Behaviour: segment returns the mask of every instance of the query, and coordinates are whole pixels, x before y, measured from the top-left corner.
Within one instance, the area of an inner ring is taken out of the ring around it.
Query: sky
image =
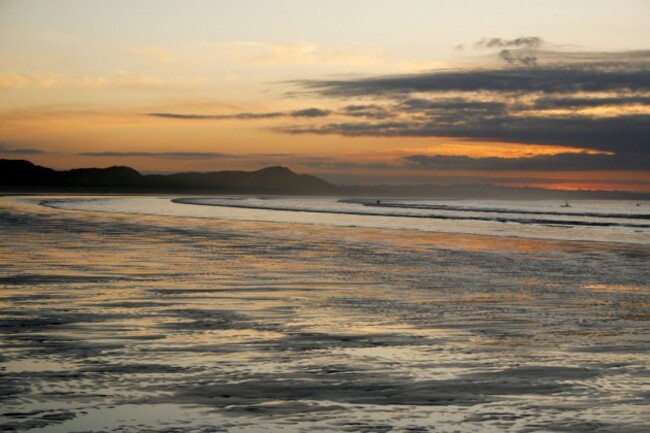
[[[58,169],[128,165],[142,172],[252,170],[274,165],[285,165],[297,172],[317,175],[338,184],[490,184],[567,189],[650,191],[650,1],[489,1],[278,0],[272,1],[71,0],[0,0],[0,158],[23,159]]]

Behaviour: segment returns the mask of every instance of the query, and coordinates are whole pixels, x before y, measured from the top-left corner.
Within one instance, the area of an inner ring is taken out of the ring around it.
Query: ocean
[[[650,430],[648,369],[650,358],[650,201],[537,201],[245,196],[14,196],[0,198],[0,431],[43,432],[121,431],[126,432],[339,432],[495,432],[637,432]]]

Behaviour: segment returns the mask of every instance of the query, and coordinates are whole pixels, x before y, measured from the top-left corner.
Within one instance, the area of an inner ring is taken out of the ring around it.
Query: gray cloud
[[[169,113],[159,112],[152,113],[147,113],[148,116],[154,117],[175,119],[182,120],[253,120],[275,118],[287,116],[285,115],[287,114],[279,112],[259,113],[240,113],[229,115],[210,115],[188,114]]]
[[[487,171],[577,171],[610,170],[646,170],[650,165],[650,157],[635,158],[626,156],[599,154],[577,153],[562,153],[554,155],[539,155],[530,157],[510,158],[487,157],[483,158],[471,158],[466,156],[426,155],[413,155],[403,158],[417,167],[440,170],[464,170]]]
[[[469,140],[556,145],[603,150],[617,155],[564,154],[552,157],[539,157],[513,160],[495,159],[418,159],[421,154],[406,162],[420,166],[471,167],[475,170],[578,170],[582,169],[647,170],[650,141],[650,115],[642,111],[634,115],[632,111],[609,112],[609,117],[586,116],[580,109],[609,106],[650,105],[650,51],[638,51],[613,53],[540,51],[545,42],[539,37],[529,36],[513,39],[489,38],[477,42],[476,48],[494,50],[504,60],[517,67],[445,71],[336,80],[306,80],[296,82],[306,93],[347,101],[354,97],[354,103],[332,111],[313,107],[295,111],[217,115],[162,113],[149,113],[150,116],[183,120],[251,120],[281,118],[293,120],[293,124],[273,129],[285,133],[335,134],[349,136],[425,137],[436,136]],[[324,124],[309,123],[310,119],[323,118],[334,114],[347,117],[346,121]],[[561,116],[551,116],[538,110],[563,109],[574,112]],[[326,162],[312,161],[314,167],[335,168]]]
[[[534,36],[524,36],[514,39],[508,40],[500,38],[484,38],[477,42],[474,46],[480,49],[490,49],[494,48],[499,49],[498,56],[500,59],[511,65],[519,65],[531,67],[537,65],[538,58],[537,51],[544,43],[542,38]]]
[[[499,52],[499,57],[506,62],[511,65],[516,65],[518,64],[529,67],[536,66],[538,62],[538,57],[532,52],[527,50],[523,51],[506,49],[504,49]]]
[[[523,36],[515,39],[508,40],[500,38],[484,38],[475,43],[475,47],[480,48],[505,48],[509,47],[528,48],[539,48],[545,43],[541,37],[533,36]]]
[[[430,114],[442,114],[439,112],[462,112],[464,116],[469,112],[474,113],[500,114],[505,112],[507,108],[507,103],[500,101],[477,101],[465,98],[447,98],[431,100],[418,98],[411,99],[407,99],[401,102],[397,108],[407,112],[422,112]]]
[[[394,114],[388,108],[379,105],[371,104],[364,104],[362,105],[348,105],[342,108],[341,114],[352,117],[361,117],[371,119],[385,119],[393,116]]]
[[[342,98],[363,97],[378,98],[387,97],[391,98],[400,97],[416,92],[466,92],[531,93],[535,92],[550,93],[597,92],[613,91],[646,92],[650,91],[650,68],[641,68],[628,65],[620,65],[619,69],[582,66],[578,67],[562,66],[549,66],[532,68],[468,70],[433,72],[417,74],[376,77],[350,80],[312,80],[296,82],[301,86],[322,96]]]
[[[536,109],[575,109],[607,106],[636,105],[646,105],[650,106],[650,96],[618,96],[616,97],[588,98],[566,97],[543,97],[536,100],[532,107]]]
[[[372,136],[415,137],[441,136],[471,139],[481,141],[501,141],[528,144],[545,144],[571,146],[632,154],[647,154],[650,144],[650,115],[631,115],[607,118],[597,118],[582,116],[545,117],[500,115],[486,116],[479,115],[469,116],[464,113],[453,112],[436,118],[421,120],[403,121],[348,123],[329,124],[321,126],[293,126],[276,129],[282,132],[292,133],[333,134],[348,136]]]
[[[537,65],[537,53],[540,47],[544,44],[544,40],[537,36],[524,36],[514,39],[490,38],[484,38],[474,44],[474,48],[485,49],[490,49],[494,48],[499,49],[498,57],[510,65],[517,66],[527,66],[529,67]]]
[[[647,157],[650,146],[650,115],[645,111],[610,111],[608,116],[590,116],[578,110],[589,108],[640,105],[650,109],[650,50],[613,53],[570,53],[544,52],[552,62],[532,67],[450,70],[403,75],[382,76],[343,80],[315,80],[294,82],[309,93],[345,101],[354,98],[373,102],[345,106],[336,113],[349,117],[350,121],[320,125],[296,124],[275,129],[287,133],[335,134],[349,136],[425,137],[436,136],[471,140],[553,145],[595,149],[630,156]],[[480,42],[481,47],[505,50],[517,50],[517,55],[524,55],[526,49],[536,49],[543,45],[541,38],[526,37],[511,40],[487,39]],[[574,112],[563,116],[551,116],[538,110],[563,109]],[[617,159],[618,167],[639,167],[635,159]],[[520,58],[510,60],[531,66],[535,59]],[[593,164],[595,160],[585,158],[583,162]],[[602,159],[610,163],[614,159]]]
[[[330,111],[317,108],[309,108],[288,112],[249,113],[248,112],[224,115],[181,114],[177,113],[157,112],[147,113],[148,116],[181,120],[257,120],[287,117],[324,117],[330,115]]]
[[[6,143],[0,143],[0,154],[19,155],[29,155],[42,154],[46,152],[38,149],[32,148],[26,148],[16,147],[10,144]]]
[[[253,157],[291,157],[295,155],[291,153],[260,153],[258,154],[248,154],[248,156]]]
[[[309,109],[298,110],[290,112],[289,115],[293,117],[324,117],[330,115],[331,111],[315,108],[307,108]]]
[[[85,152],[79,153],[76,155],[98,157],[144,157],[170,159],[185,159],[192,160],[209,159],[232,158],[237,156],[214,152],[117,152],[108,151],[104,152]]]
[[[343,170],[360,169],[371,169],[390,170],[402,167],[400,165],[388,162],[361,162],[337,160],[326,158],[313,157],[311,158],[305,158],[297,159],[296,162],[300,164],[311,168],[326,169],[339,169]]]

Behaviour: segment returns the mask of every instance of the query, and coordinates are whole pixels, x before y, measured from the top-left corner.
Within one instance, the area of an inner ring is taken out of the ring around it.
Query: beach
[[[475,222],[421,220],[432,229],[398,229],[399,223],[364,223],[364,218],[387,218],[391,216],[317,214],[317,220],[284,223],[269,218],[227,218],[239,212],[277,212],[286,210],[217,208],[218,217],[194,217],[162,212],[123,212],[123,201],[108,209],[65,205],[76,197],[0,197],[0,431],[41,432],[120,431],[207,432],[309,431],[394,432],[514,431],[521,432],[637,432],[650,429],[647,406],[650,395],[650,287],[648,231],[640,220],[603,232],[600,226],[544,228],[539,222],[522,232],[514,221],[497,235],[490,235],[490,220],[476,230],[436,231],[435,226],[468,227]],[[172,203],[173,197],[157,197],[168,209],[193,209],[201,206]],[[298,219],[311,215],[301,210]]]

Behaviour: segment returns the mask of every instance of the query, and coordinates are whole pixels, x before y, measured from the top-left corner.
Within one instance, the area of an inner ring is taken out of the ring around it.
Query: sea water
[[[650,289],[647,203],[604,201],[539,202],[432,200],[269,197],[58,197],[0,197],[0,430],[38,432],[119,431],[271,432],[314,431],[338,432],[571,431],[639,432],[650,428],[648,413],[650,346]]]
[[[362,198],[319,197],[228,196],[224,197],[184,197],[180,198],[158,197],[102,198],[54,200],[43,200],[42,204],[61,208],[109,212],[132,213],[273,222],[313,224],[328,226],[354,226],[393,229],[574,240],[594,240],[616,242],[650,242],[650,201],[597,200],[579,200],[572,203],[554,200],[519,201],[505,200],[366,199]]]

